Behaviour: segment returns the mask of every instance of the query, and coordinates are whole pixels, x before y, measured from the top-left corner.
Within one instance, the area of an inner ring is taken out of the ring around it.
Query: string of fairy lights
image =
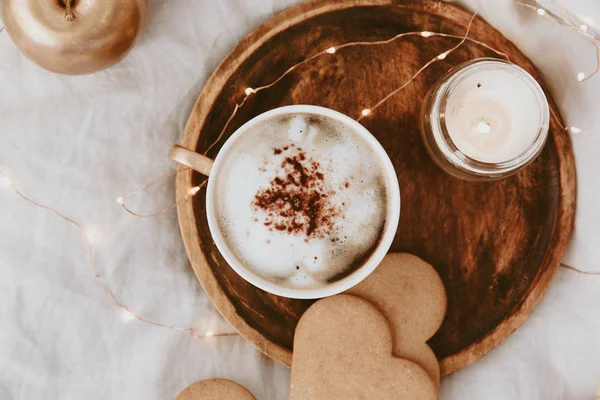
[[[591,74],[587,75],[582,72],[578,73],[577,76],[578,81],[582,82],[588,80],[600,71],[600,37],[597,36],[588,31],[588,26],[584,24],[576,24],[569,12],[564,5],[560,4],[560,7],[565,15],[566,20],[548,11],[547,10],[536,5],[528,4],[518,0],[514,0],[514,3],[520,6],[528,8],[536,12],[540,16],[550,20],[579,34],[594,45],[596,53],[596,68]]]
[[[205,151],[205,155],[221,141],[235,115],[245,104],[250,97],[277,84],[286,76],[303,65],[323,56],[335,56],[343,49],[360,46],[367,46],[384,45],[406,37],[421,37],[425,39],[432,37],[440,37],[452,39],[460,39],[458,43],[432,58],[420,68],[400,86],[391,91],[385,96],[371,106],[364,108],[355,120],[359,121],[371,115],[375,110],[416,79],[420,74],[437,61],[443,60],[467,41],[483,47],[510,61],[509,55],[492,47],[485,42],[469,37],[470,30],[477,13],[476,11],[471,17],[464,35],[456,35],[442,32],[420,31],[401,33],[385,40],[350,42],[330,47],[315,54],[292,66],[276,79],[266,85],[254,88],[248,87],[243,90],[244,96],[235,106],[217,138]],[[32,199],[16,188],[8,174],[0,170],[0,185],[12,191],[22,199],[31,205],[50,212],[82,233],[86,240],[90,265],[94,278],[104,290],[110,299],[121,312],[124,320],[130,320],[134,319],[155,326],[188,333],[194,338],[199,339],[221,336],[234,336],[238,333],[216,333],[210,330],[202,333],[197,332],[193,327],[186,328],[155,321],[138,314],[117,297],[102,277],[94,261],[94,232],[84,229],[81,225],[55,209],[40,203]],[[174,209],[179,204],[193,198],[207,182],[206,180],[199,185],[190,188],[184,196],[173,204],[156,212],[148,214],[137,213],[126,205],[126,200],[131,196],[141,194],[164,179],[175,176],[176,170],[162,175],[150,181],[140,189],[128,193],[116,199],[117,203],[127,212],[134,216],[144,218],[157,216]],[[562,25],[574,30],[574,25],[560,20],[546,12],[543,8],[537,8],[516,0],[515,3],[535,10],[538,15],[545,17]],[[590,133],[574,126],[564,126],[557,115],[552,114],[555,119],[565,131],[575,134],[584,133],[594,139],[600,144],[600,140]],[[596,42],[600,39],[588,32],[585,28],[579,26],[577,31],[590,40],[594,41],[600,59],[600,48]],[[578,74],[578,80],[582,82],[590,78],[597,73],[600,68],[600,60],[597,69],[587,77],[582,73]],[[565,264],[560,264],[564,267],[581,273],[600,276],[600,272],[592,272],[582,271]]]

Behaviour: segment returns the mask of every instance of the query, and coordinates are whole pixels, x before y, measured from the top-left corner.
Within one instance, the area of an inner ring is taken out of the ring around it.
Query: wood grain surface
[[[472,43],[468,43],[427,70],[405,89],[361,122],[378,139],[389,154],[398,174],[402,200],[400,223],[391,251],[414,253],[438,269],[448,293],[448,313],[440,330],[429,342],[441,362],[443,374],[453,372],[478,359],[501,342],[523,323],[546,290],[565,250],[573,225],[576,190],[574,162],[570,139],[553,117],[549,140],[541,156],[524,170],[509,179],[492,183],[471,183],[456,179],[444,173],[428,158],[418,132],[419,109],[427,90],[451,67],[475,57],[494,56],[492,52]],[[244,89],[269,83],[294,64],[328,47],[350,41],[386,39],[404,31],[428,30],[463,35],[471,14],[454,6],[436,1],[343,0],[334,2],[319,0],[290,8],[271,19],[252,33],[235,48],[211,76],[192,111],[186,129],[183,146],[202,152],[215,140],[235,106],[244,97]],[[318,58],[296,70],[270,89],[251,97],[229,125],[225,138],[254,116],[275,107],[293,104],[312,104],[332,108],[355,118],[366,108],[400,85],[431,58],[455,45],[457,39],[415,36],[381,46],[349,48]],[[190,260],[198,278],[220,312],[244,337],[269,356],[290,366],[295,325],[311,302],[281,298],[264,292],[247,283],[228,266],[215,247],[208,229],[203,192],[178,207],[180,226]],[[508,54],[512,61],[523,67],[544,85],[533,65],[516,47],[482,19],[476,17],[470,35]],[[198,174],[182,168],[178,172],[177,190],[180,197],[204,179]],[[220,145],[208,154],[214,157]]]

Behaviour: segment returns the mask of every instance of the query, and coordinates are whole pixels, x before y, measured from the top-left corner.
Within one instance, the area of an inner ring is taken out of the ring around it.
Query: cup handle
[[[170,159],[186,166],[208,177],[210,173],[213,164],[213,160],[205,156],[178,145],[174,145],[171,149],[169,153],[169,157]]]

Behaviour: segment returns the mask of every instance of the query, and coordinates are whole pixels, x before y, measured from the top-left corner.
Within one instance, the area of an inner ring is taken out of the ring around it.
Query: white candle
[[[504,60],[485,58],[480,58],[461,64],[450,71],[437,82],[423,102],[420,127],[424,146],[434,162],[446,172],[458,178],[474,181],[486,181],[506,178],[523,168],[536,158],[542,150],[548,135],[550,113],[547,100],[542,89],[532,76],[519,66]]]
[[[514,65],[498,61],[489,60],[472,64],[461,71],[454,82],[448,87],[447,96],[443,113],[447,131],[452,141],[460,152],[475,160],[488,163],[501,163],[510,161],[525,154],[537,139],[545,120],[544,115],[548,107],[545,98],[540,98],[541,89],[530,75]]]

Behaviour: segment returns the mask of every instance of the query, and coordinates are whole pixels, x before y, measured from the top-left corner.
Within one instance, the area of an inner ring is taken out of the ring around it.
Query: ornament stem
[[[63,2],[66,8],[65,16],[65,20],[69,22],[71,22],[75,20],[75,16],[73,12],[72,11],[72,1],[74,0],[63,0]]]

